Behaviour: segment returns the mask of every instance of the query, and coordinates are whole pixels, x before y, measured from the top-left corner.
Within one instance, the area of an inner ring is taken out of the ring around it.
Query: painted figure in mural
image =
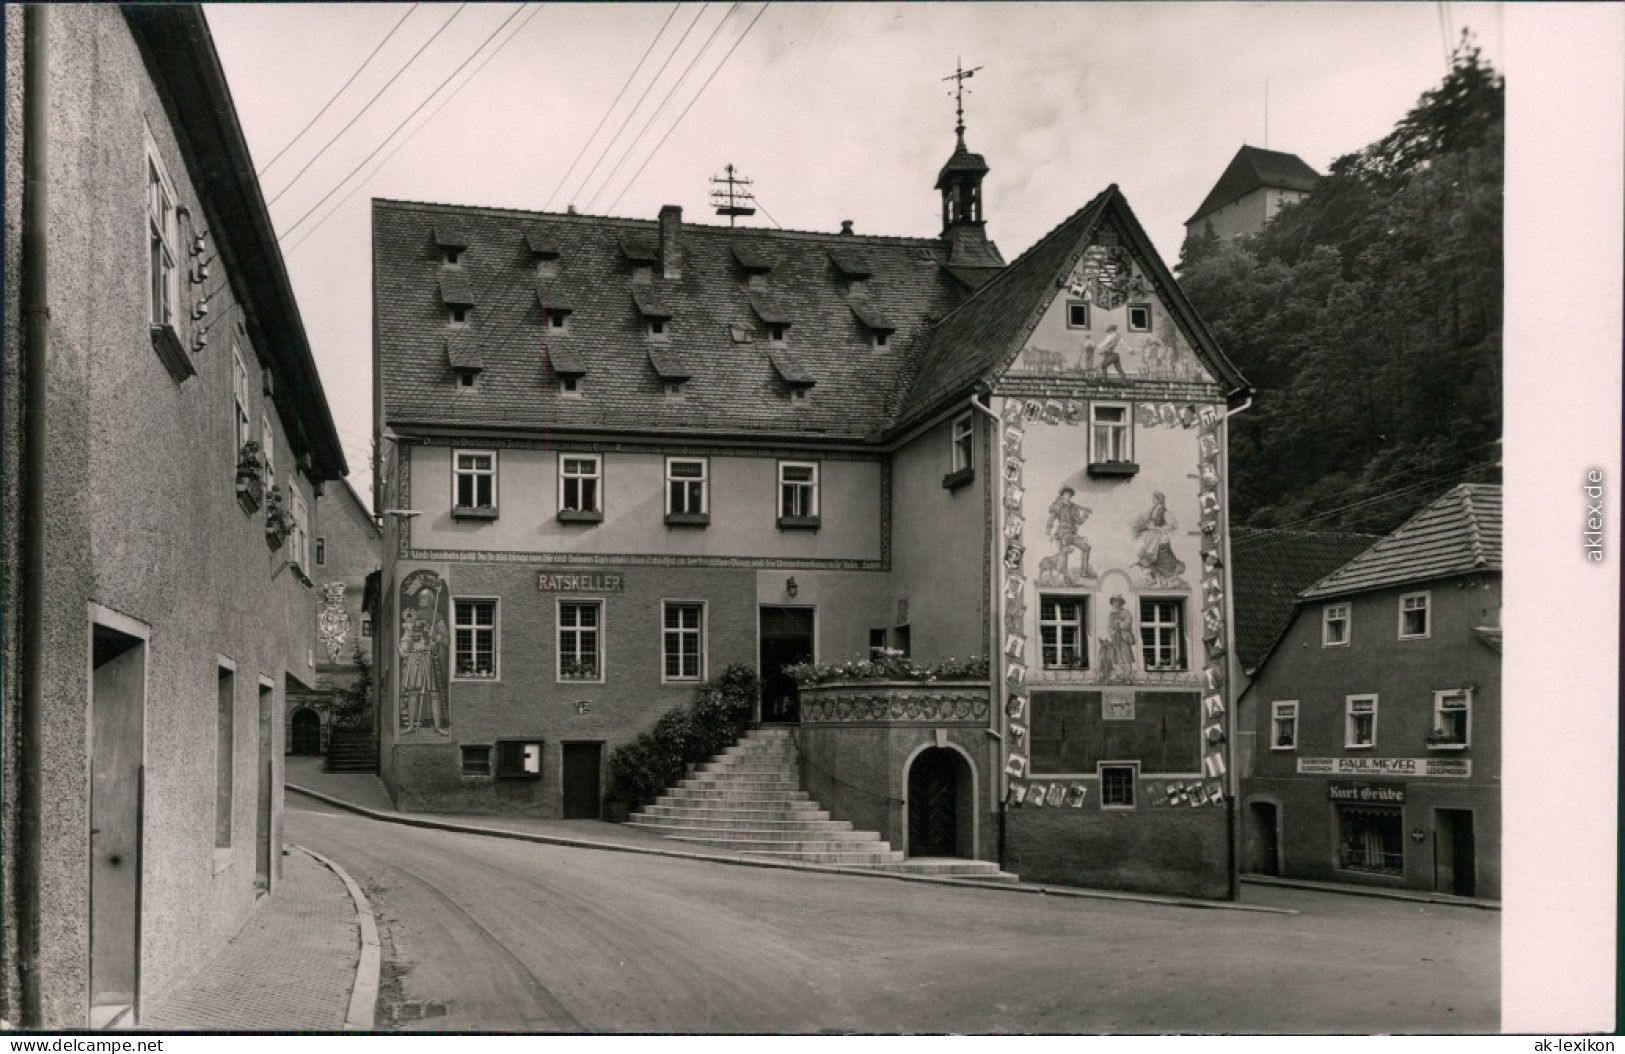
[[[1167,510],[1165,494],[1157,490],[1153,495],[1153,504],[1149,511],[1134,520],[1133,529],[1138,555],[1137,565],[1146,573],[1153,585],[1175,585],[1186,565],[1176,557],[1171,546],[1172,535],[1177,528],[1177,522]]]
[[[437,582],[419,588],[415,598],[415,608],[407,610],[403,616],[400,646],[402,658],[401,689],[407,716],[406,732],[417,731],[423,726],[426,707],[434,732],[447,735],[444,692],[449,634],[445,621],[438,610],[440,586]]]
[[[1143,351],[1147,372],[1154,376],[1162,376],[1167,370],[1167,350],[1163,343],[1156,337],[1151,337],[1145,343]]]
[[[1101,376],[1103,380],[1112,368],[1116,368],[1120,378],[1126,380],[1126,374],[1123,369],[1118,349],[1121,337],[1115,324],[1107,325],[1106,335],[1098,348],[1101,358]]]
[[[1081,527],[1093,512],[1090,508],[1080,506],[1073,501],[1076,492],[1070,487],[1062,487],[1048,511],[1045,535],[1056,544],[1056,552],[1053,558],[1041,562],[1041,575],[1047,570],[1062,580],[1044,584],[1076,584],[1080,579],[1093,578],[1094,572],[1090,563],[1091,545],[1080,533]],[[1069,570],[1069,552],[1078,552],[1080,565],[1076,577]]]
[[[1082,350],[1082,354],[1080,362],[1080,368],[1083,376],[1088,377],[1094,374],[1097,350],[1096,346],[1091,338],[1086,337]]]
[[[1114,594],[1109,601],[1111,609],[1107,619],[1107,636],[1100,638],[1102,663],[1101,676],[1103,682],[1129,682],[1133,677],[1135,648],[1137,643],[1134,623],[1123,596]]]

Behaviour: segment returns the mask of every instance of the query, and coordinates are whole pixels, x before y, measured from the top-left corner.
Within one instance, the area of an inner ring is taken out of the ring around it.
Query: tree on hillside
[[[1282,208],[1259,235],[1228,242],[1192,238],[1181,258],[1181,285],[1233,360],[1258,390],[1254,408],[1233,421],[1232,502],[1237,525],[1382,532],[1393,528],[1419,506],[1459,481],[1497,482],[1501,425],[1502,213],[1504,84],[1465,34],[1448,75],[1380,141],[1336,160],[1309,199]]]

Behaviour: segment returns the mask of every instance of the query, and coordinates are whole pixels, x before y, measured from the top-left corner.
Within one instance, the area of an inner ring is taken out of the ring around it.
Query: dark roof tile
[[[759,293],[752,293],[749,298],[751,308],[763,322],[769,325],[792,326],[793,318],[783,301],[778,298]]]
[[[774,368],[783,380],[793,387],[809,387],[816,384],[816,378],[803,366],[789,349],[780,347],[769,350],[769,358]]]
[[[1364,534],[1234,528],[1231,541],[1231,578],[1234,591],[1236,654],[1244,670],[1255,668],[1291,621],[1299,593],[1370,546],[1379,536]]]
[[[648,352],[648,358],[658,377],[663,381],[688,381],[696,371],[693,366],[682,353],[663,345],[650,345]]]
[[[673,318],[673,311],[663,291],[655,287],[647,285],[632,285],[632,297],[638,313],[646,319],[666,320]]]
[[[440,303],[445,306],[473,306],[476,302],[472,294],[471,284],[465,274],[447,273],[441,275],[439,279]]]
[[[732,245],[732,255],[747,272],[758,273],[770,272],[775,267],[775,259],[769,250],[760,243],[752,241],[741,241]]]
[[[870,277],[873,273],[873,266],[867,253],[841,246],[828,249],[829,255],[840,273],[846,278],[861,279]]]
[[[897,328],[896,324],[882,311],[874,305],[866,301],[854,300],[849,303],[852,310],[862,324],[870,330],[889,333],[894,332]]]
[[[582,376],[588,372],[586,358],[580,349],[561,343],[553,343],[547,347],[547,356],[553,372],[560,376]]]
[[[1311,191],[1321,177],[1296,154],[1268,150],[1243,145],[1198,208],[1185,223],[1192,223],[1262,187],[1300,191]]]
[[[635,264],[654,264],[659,262],[658,243],[654,235],[638,232],[623,232],[619,240],[621,251],[625,258]]]
[[[1305,601],[1479,571],[1502,570],[1502,520],[1501,489],[1498,485],[1462,484],[1449,491],[1344,566],[1325,576],[1301,594]]]
[[[454,219],[436,221],[433,227],[433,236],[437,246],[444,249],[466,249],[470,244],[469,234],[463,224]]]
[[[535,226],[525,229],[524,236],[526,247],[533,256],[548,259],[558,258],[562,252],[556,231],[551,226]]]
[[[481,350],[473,334],[465,333],[447,337],[445,344],[447,361],[451,369],[461,372],[480,372],[483,368],[484,362]]]
[[[573,313],[576,298],[565,282],[537,282],[537,296],[538,302],[546,312],[564,314]]]

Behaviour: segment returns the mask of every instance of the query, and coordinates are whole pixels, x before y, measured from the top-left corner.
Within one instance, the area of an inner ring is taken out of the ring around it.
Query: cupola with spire
[[[990,168],[981,155],[970,151],[966,145],[963,104],[964,82],[982,67],[966,70],[956,64],[956,73],[943,79],[956,81],[956,147],[940,171],[935,185],[942,197],[943,228],[941,237],[948,242],[949,256],[947,268],[957,278],[974,288],[980,286],[1005,264],[996,247],[985,236],[982,183]]]

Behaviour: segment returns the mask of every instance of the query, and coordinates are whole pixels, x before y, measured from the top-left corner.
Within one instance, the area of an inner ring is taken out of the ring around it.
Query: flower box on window
[[[280,549],[295,527],[293,517],[287,508],[279,491],[273,489],[266,497],[266,513],[265,532],[267,543],[272,550]]]
[[[498,518],[498,509],[494,506],[489,505],[479,506],[466,506],[458,505],[453,507],[452,512],[453,519],[467,519],[494,520]]]
[[[252,513],[258,509],[263,499],[265,470],[259,442],[249,440],[243,444],[236,468],[235,487],[238,501],[247,513]]]
[[[572,680],[595,681],[599,679],[599,672],[596,663],[590,662],[579,662],[566,660],[560,663],[560,680]]]

